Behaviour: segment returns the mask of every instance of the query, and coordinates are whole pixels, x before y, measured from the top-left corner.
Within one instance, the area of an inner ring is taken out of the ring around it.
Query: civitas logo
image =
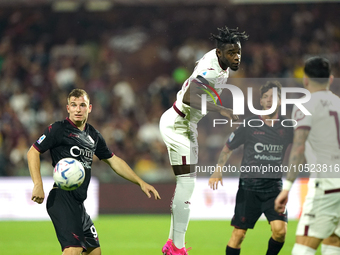
[[[259,142],[254,145],[254,150],[258,153],[263,153],[261,152],[266,151],[270,153],[281,153],[283,149],[283,145],[264,144]]]
[[[287,115],[286,107],[288,104],[292,104],[296,106],[303,114],[308,115],[312,114],[302,105],[310,100],[311,96],[310,92],[306,89],[303,88],[285,87],[281,89],[281,115]],[[216,84],[215,88],[227,89],[231,92],[233,99],[233,114],[238,115],[244,115],[244,96],[242,90],[238,87],[234,85],[228,84]],[[269,115],[275,112],[278,102],[277,92],[277,88],[273,87],[273,100],[271,108],[267,110],[258,110],[254,108],[253,103],[253,96],[252,87],[247,87],[247,96],[248,100],[247,102],[248,108],[251,113],[255,115]],[[201,94],[201,114],[207,114],[207,98],[205,94]],[[301,93],[306,96],[296,99],[288,99],[287,96],[288,93]],[[218,94],[215,89],[208,85],[201,83],[201,85],[205,86],[212,90],[217,96],[222,106],[222,103]],[[214,102],[216,102],[211,93],[205,89],[199,87],[212,97]]]

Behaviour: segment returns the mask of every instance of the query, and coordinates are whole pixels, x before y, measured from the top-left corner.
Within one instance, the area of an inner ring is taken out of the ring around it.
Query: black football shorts
[[[98,236],[94,225],[89,215],[87,214],[83,203],[75,199],[70,192],[57,188],[53,188],[50,192],[47,201],[47,211],[53,223],[57,237],[61,245],[62,251],[66,248],[71,247],[83,247],[83,251],[85,251],[89,248],[93,248],[100,247]]]
[[[256,223],[260,216],[264,213],[269,223],[270,222],[276,220],[287,222],[287,211],[284,213],[278,213],[274,210],[274,206],[275,200],[278,195],[281,191],[273,192],[259,192],[246,190],[242,188],[239,188],[236,198],[236,203],[234,215],[231,222],[231,225],[237,228],[244,229],[253,229]]]

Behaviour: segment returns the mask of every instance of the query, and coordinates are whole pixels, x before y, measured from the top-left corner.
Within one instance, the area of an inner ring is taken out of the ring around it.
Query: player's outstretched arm
[[[200,87],[204,88],[204,84],[210,84],[204,78],[200,77],[195,79],[194,79],[190,82],[189,87],[186,91],[183,98],[183,103],[187,104],[196,109],[201,109],[201,95],[206,92],[199,88]],[[229,118],[233,120],[237,120],[238,116],[237,115],[233,115],[233,110],[229,108],[226,108],[222,106],[213,104],[213,103],[207,101],[207,111],[219,112],[221,115]]]
[[[223,167],[224,166],[231,155],[232,154],[232,150],[231,150],[225,145],[222,150],[219,156],[218,161],[217,167],[215,171],[211,176],[209,180],[209,185],[211,189],[215,190],[219,187],[218,186],[219,181],[223,187],[222,171]]]
[[[309,134],[309,130],[301,129],[297,129],[294,133],[294,138],[292,147],[291,152],[289,158],[289,164],[288,166],[290,170],[287,174],[286,180],[283,186],[282,190],[278,196],[275,201],[275,210],[280,213],[284,212],[286,204],[287,204],[288,200],[289,191],[293,183],[297,177],[299,172],[298,169],[300,164],[304,164],[305,160],[304,151],[305,153],[305,143]]]
[[[149,198],[151,197],[150,192],[153,193],[154,196],[156,200],[161,198],[159,195],[157,190],[152,186],[143,181],[140,177],[135,174],[134,172],[128,165],[125,161],[115,155],[108,159],[103,159],[103,161],[109,165],[117,174],[126,179],[136,184],[140,185],[140,186],[142,190]]]
[[[35,202],[39,204],[41,204],[44,200],[45,195],[44,192],[43,188],[43,184],[40,171],[40,152],[36,150],[32,145],[27,154],[28,165],[31,177],[34,184],[32,195],[31,199]]]

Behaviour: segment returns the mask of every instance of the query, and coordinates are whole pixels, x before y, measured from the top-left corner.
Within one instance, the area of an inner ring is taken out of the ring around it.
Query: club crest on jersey
[[[42,135],[37,141],[38,144],[41,144],[46,137],[46,135]]]
[[[92,144],[93,143],[94,144],[95,143],[91,136],[88,136],[88,137]]]
[[[299,121],[305,118],[305,114],[299,109],[295,112],[294,119],[297,121]]]

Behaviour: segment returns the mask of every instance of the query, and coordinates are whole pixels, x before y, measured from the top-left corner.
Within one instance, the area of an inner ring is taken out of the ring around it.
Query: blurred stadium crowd
[[[243,43],[241,69],[232,77],[255,78],[275,77],[280,78],[301,78],[304,59],[310,55],[324,55],[332,61],[334,77],[339,77],[340,39],[340,23],[337,4],[277,5],[191,6],[115,6],[110,12],[89,12],[82,10],[75,13],[53,12],[50,7],[18,8],[7,7],[0,10],[0,176],[29,176],[26,158],[27,150],[49,124],[67,117],[66,100],[69,91],[74,87],[84,88],[90,95],[93,110],[88,121],[102,133],[112,151],[127,161],[136,172],[150,182],[169,181],[173,176],[168,160],[167,152],[159,133],[158,124],[160,116],[175,100],[176,93],[193,69],[195,61],[215,46],[209,39],[210,33],[217,33],[216,28],[226,25],[232,28],[237,27],[250,35],[249,41]],[[115,175],[102,163],[95,159],[92,173],[103,182],[116,181]],[[51,176],[50,156],[46,152],[42,157],[42,175]],[[209,134],[203,132],[200,141],[216,141],[209,138]],[[223,132],[223,137],[227,138],[228,132]]]

